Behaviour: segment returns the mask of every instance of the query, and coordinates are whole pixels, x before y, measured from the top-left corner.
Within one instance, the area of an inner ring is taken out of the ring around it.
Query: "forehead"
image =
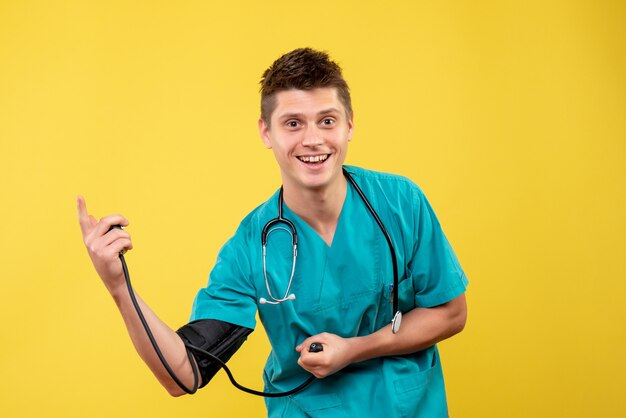
[[[346,111],[338,96],[337,89],[333,87],[328,88],[319,88],[308,90],[299,90],[295,89],[282,91],[276,94],[276,107],[271,118],[280,118],[286,115],[294,114],[315,115],[324,110],[335,109],[342,113]]]

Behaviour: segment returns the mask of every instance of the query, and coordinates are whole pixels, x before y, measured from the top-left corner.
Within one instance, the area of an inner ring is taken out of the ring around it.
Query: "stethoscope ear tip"
[[[262,304],[266,304],[267,302],[267,300],[266,299],[262,297],[262,298],[259,299],[259,303]]]
[[[287,300],[294,300],[296,299],[295,294],[291,293],[293,294],[290,294],[287,298]]]

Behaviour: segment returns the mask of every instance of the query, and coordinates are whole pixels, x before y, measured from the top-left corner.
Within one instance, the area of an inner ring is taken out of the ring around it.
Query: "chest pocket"
[[[332,247],[326,248],[320,278],[317,284],[316,297],[312,306],[312,313],[318,318],[323,318],[324,330],[341,335],[357,335],[363,332],[371,332],[381,326],[381,310],[386,308],[381,302],[387,281],[393,282],[393,274],[388,262],[388,249],[384,237],[369,214],[365,212],[356,218],[361,222],[346,220],[338,228]]]
[[[319,296],[316,302],[316,310],[322,310],[353,302],[373,293],[380,293],[383,289],[383,273],[381,267],[381,249],[378,240],[370,238],[351,242],[329,248],[326,255],[325,267],[322,273]]]

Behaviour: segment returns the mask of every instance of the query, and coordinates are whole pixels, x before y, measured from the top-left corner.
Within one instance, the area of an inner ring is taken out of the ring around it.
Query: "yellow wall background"
[[[313,2],[201,1],[4,1],[0,1],[0,314],[0,417],[120,417],[223,416],[265,417],[263,401],[235,391],[222,373],[196,397],[170,398],[136,356],[116,309],[92,268],[82,243],[75,213],[75,195],[82,193],[96,217],[119,211],[130,219],[135,248],[127,257],[137,292],[174,328],[187,322],[193,295],[205,282],[218,250],[245,214],[278,188],[280,180],[270,151],[265,150],[257,136],[258,81],[263,70],[282,53],[304,45],[326,50],[342,65],[353,92],[356,128],[347,163],[408,175],[426,191],[469,277],[469,322],[463,334],[441,344],[452,417],[606,417],[626,414],[622,395],[626,386],[626,271],[624,265],[626,222],[626,8],[622,1],[380,1]],[[231,362],[238,379],[260,388],[262,366],[269,347],[260,327]]]

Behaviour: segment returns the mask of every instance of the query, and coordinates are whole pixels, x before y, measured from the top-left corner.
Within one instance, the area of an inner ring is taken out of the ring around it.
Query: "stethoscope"
[[[296,295],[290,292],[295,271],[297,254],[298,240],[297,232],[294,224],[289,220],[283,216],[283,188],[281,187],[278,197],[278,213],[277,217],[267,222],[262,231],[261,238],[264,279],[269,299],[262,297],[258,300],[260,304],[265,304],[278,305],[287,301],[292,301],[296,299]],[[292,239],[292,264],[290,276],[284,295],[281,297],[276,297],[272,292],[270,286],[266,267],[267,245],[268,235],[278,230],[283,230],[289,233]],[[352,185],[357,192],[378,225],[386,239],[390,250],[392,261],[394,278],[392,302],[393,306],[392,333],[397,333],[400,328],[402,316],[398,306],[398,270],[395,250],[389,234],[376,212],[373,208],[361,189],[357,184],[349,173],[343,168],[343,174]]]

